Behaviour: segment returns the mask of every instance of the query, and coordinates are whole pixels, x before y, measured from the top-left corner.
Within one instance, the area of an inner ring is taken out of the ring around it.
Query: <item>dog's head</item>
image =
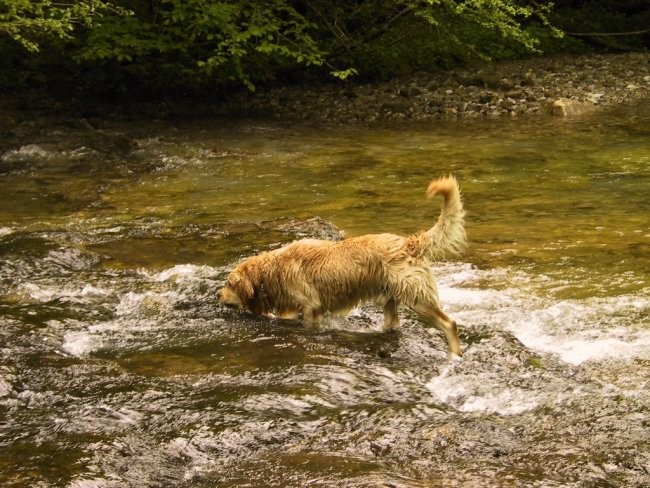
[[[249,280],[244,277],[237,271],[234,271],[229,274],[225,285],[218,293],[218,298],[221,304],[232,308],[241,309],[246,308],[246,305],[252,297],[254,293],[252,285]]]
[[[264,287],[249,267],[244,263],[231,272],[228,277],[225,286],[218,293],[218,298],[220,303],[228,307],[243,310],[248,310],[257,315],[264,315],[269,313]]]

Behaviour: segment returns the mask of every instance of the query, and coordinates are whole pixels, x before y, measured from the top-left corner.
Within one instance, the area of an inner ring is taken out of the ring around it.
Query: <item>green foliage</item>
[[[116,60],[120,62],[151,64],[150,60],[157,60],[161,64],[174,63],[178,71],[199,81],[210,80],[216,84],[238,81],[253,89],[253,81],[268,79],[280,65],[317,65],[323,62],[322,52],[308,31],[314,27],[287,2],[282,0],[254,1],[245,0],[217,2],[205,0],[184,1],[176,0],[162,0],[146,15],[129,18],[109,17],[91,31],[75,56],[82,61],[101,61]],[[123,2],[125,7],[131,7],[130,2]]]
[[[450,22],[457,27],[472,27],[478,30],[483,30],[498,33],[504,38],[519,44],[530,51],[535,50],[536,40],[529,33],[522,29],[521,22],[536,15],[545,22],[549,6],[539,3],[535,8],[510,1],[476,0],[455,1],[451,0],[432,0],[425,3],[439,5],[440,9],[422,8],[416,9],[416,14],[424,18],[432,24],[441,26],[445,22]],[[461,38],[455,36],[457,41],[462,42]],[[449,35],[454,33],[448,29]]]
[[[384,78],[422,69],[453,66],[474,59],[501,59],[539,51],[546,46],[557,45],[562,34],[550,24],[574,25],[559,18],[550,3],[521,0],[114,0],[110,2],[99,0],[0,0],[0,44],[10,42],[32,53],[30,60],[17,62],[25,69],[58,63],[83,81],[77,85],[103,87],[108,90],[127,91],[136,85],[149,92],[191,91],[198,92],[241,86],[252,90],[258,84],[276,79],[285,80],[306,75],[340,80],[355,76],[370,78]],[[565,0],[567,4],[584,16],[595,0]]]
[[[537,37],[527,24],[537,25],[554,35],[546,17],[550,7],[539,3],[535,8],[512,1],[480,0],[431,0],[423,1],[401,0],[383,1],[377,0],[373,2],[360,2],[353,8],[350,2],[308,2],[312,7],[316,22],[321,28],[326,49],[332,55],[327,59],[334,65],[353,66],[362,77],[383,78],[409,73],[414,70],[454,66],[475,59],[502,59],[537,51]]]
[[[39,49],[39,40],[47,37],[71,38],[76,26],[82,26],[91,27],[96,19],[109,11],[124,13],[123,11],[114,8],[110,3],[99,0],[84,0],[76,2],[60,2],[49,0],[0,0],[0,31],[29,51],[36,53]]]

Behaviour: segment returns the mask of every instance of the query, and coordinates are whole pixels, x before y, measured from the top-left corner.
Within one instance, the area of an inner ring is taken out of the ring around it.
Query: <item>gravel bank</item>
[[[435,73],[421,73],[405,78],[367,84],[343,83],[304,87],[280,87],[233,100],[226,108],[276,117],[333,121],[343,123],[406,119],[441,119],[514,116],[542,112],[564,115],[572,115],[604,106],[648,97],[650,93],[650,52],[603,55],[568,56],[528,59]]]

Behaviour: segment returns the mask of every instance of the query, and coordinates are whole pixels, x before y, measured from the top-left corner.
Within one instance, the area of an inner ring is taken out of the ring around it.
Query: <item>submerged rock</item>
[[[300,219],[290,218],[273,220],[262,223],[261,227],[294,235],[297,239],[308,238],[313,238],[329,240],[340,240],[345,237],[344,232],[339,229],[333,224],[319,217],[314,217],[307,219]]]
[[[551,115],[563,117],[581,115],[593,112],[595,109],[595,104],[588,102],[581,102],[574,100],[561,98],[560,99],[548,101],[543,110]]]

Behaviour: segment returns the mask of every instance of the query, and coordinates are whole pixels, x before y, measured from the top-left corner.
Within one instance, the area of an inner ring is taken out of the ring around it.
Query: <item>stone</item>
[[[593,112],[595,108],[594,104],[589,102],[583,102],[562,98],[558,99],[552,100],[545,105],[545,111],[551,115],[563,117],[571,116],[584,115],[582,114]]]
[[[595,104],[599,103],[604,95],[603,93],[590,93],[586,95],[587,102],[588,101],[592,103]]]
[[[524,94],[523,90],[519,89],[513,89],[515,90],[510,90],[505,92],[504,94],[507,98],[518,99],[522,98]]]
[[[410,107],[409,103],[398,101],[386,101],[381,106],[381,110],[386,112],[399,113],[403,113],[408,111]]]

